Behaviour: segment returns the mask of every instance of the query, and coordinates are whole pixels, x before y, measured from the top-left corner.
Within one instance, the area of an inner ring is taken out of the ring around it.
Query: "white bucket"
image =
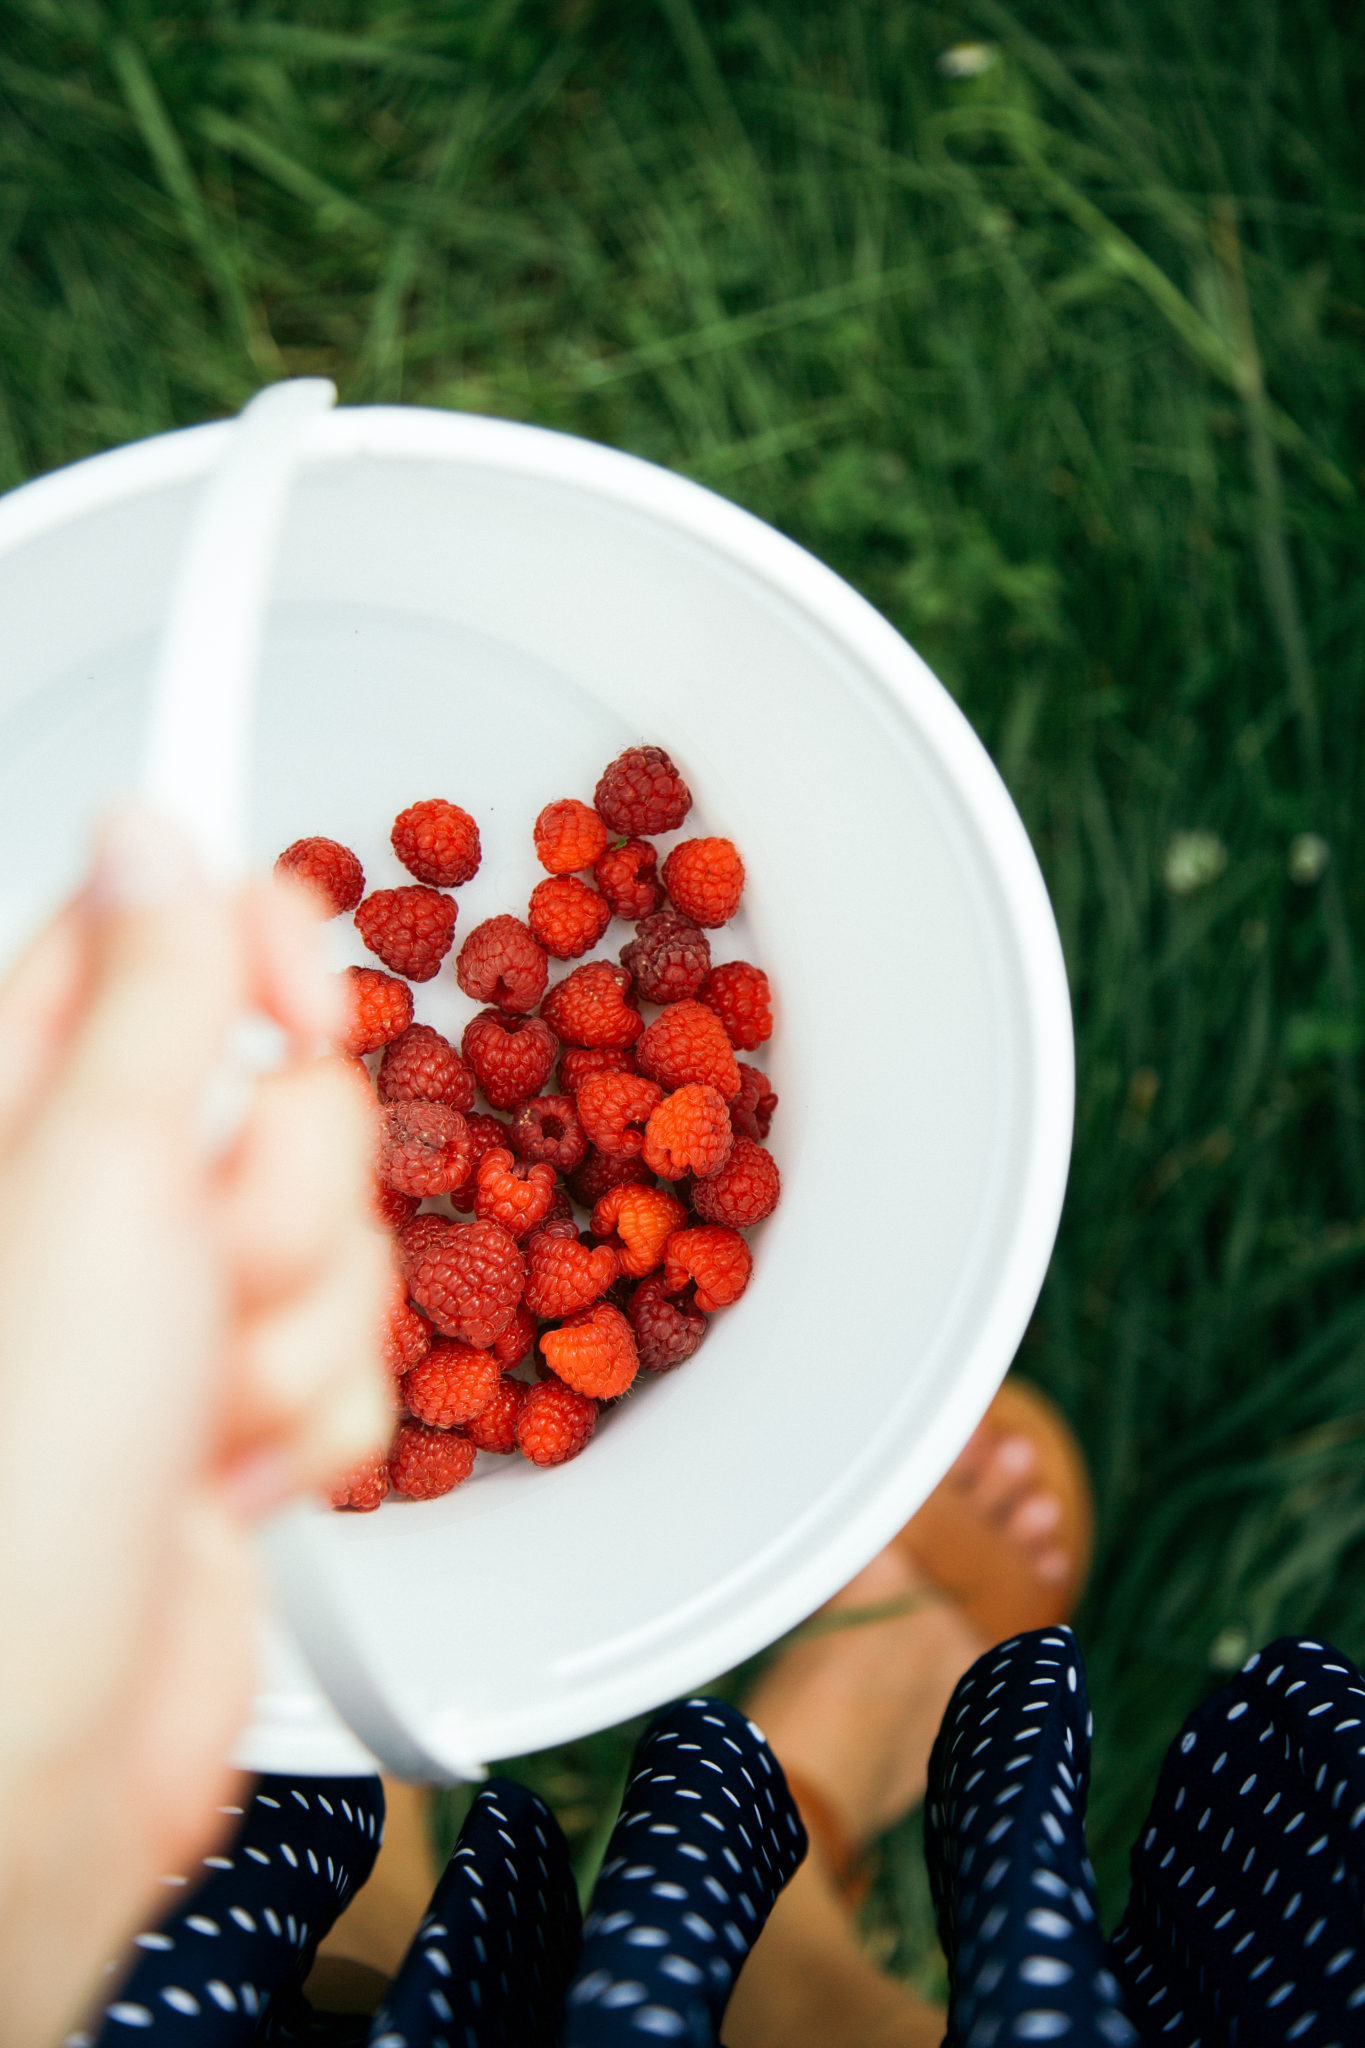
[[[498,910],[520,911],[536,878],[529,824],[548,799],[590,793],[600,765],[633,741],[665,745],[699,799],[686,829],[726,832],[749,867],[746,909],[724,947],[769,969],[780,1010],[767,1064],[781,1099],[770,1142],[784,1174],[783,1204],[756,1236],[754,1280],[692,1361],[607,1413],[585,1455],[556,1471],[491,1457],[454,1496],[363,1516],[318,1516],[307,1537],[349,1656],[382,1710],[356,1716],[377,1744],[387,1715],[422,1750],[465,1766],[566,1741],[696,1687],[780,1635],[838,1587],[882,1545],[945,1472],[1006,1370],[1036,1299],[1056,1230],[1072,1130],[1072,1043],[1064,968],[1045,889],[1018,816],[986,755],[948,695],[900,636],[840,579],[770,528],[692,483],[601,446],[505,422],[410,408],[327,413],[312,426],[287,516],[266,631],[253,766],[252,856],[263,865],[292,838],[319,831],[357,845],[373,884],[398,880],[386,826],[407,802],[445,794],[480,818],[485,863],[460,896],[460,931]],[[187,521],[228,426],[209,426],[120,449],[24,487],[0,503],[0,954],[6,956],[76,878],[96,810],[137,783],[150,676]],[[367,1769],[369,1758],[278,1629],[241,1761],[260,1769]],[[471,1009],[446,971],[418,994],[418,1015],[456,1032]]]

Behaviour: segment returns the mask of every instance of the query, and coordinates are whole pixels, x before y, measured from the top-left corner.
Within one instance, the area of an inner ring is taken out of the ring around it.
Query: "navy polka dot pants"
[[[754,1725],[726,1704],[699,1697],[665,1711],[644,1735],[586,1920],[581,1923],[567,1848],[554,1818],[538,1798],[515,1782],[495,1779],[479,1792],[411,1949],[374,2021],[313,2012],[300,1989],[323,1937],[370,1872],[382,1837],[383,1799],[378,1778],[262,1778],[225,1851],[209,1857],[195,1882],[175,1874],[164,1881],[178,1899],[161,1925],[135,1937],[133,1959],[92,2034],[72,2037],[67,2048],[133,2048],[139,2037],[200,2048],[238,2048],[246,2042],[308,2042],[326,2048],[625,2048],[663,2041],[713,2048],[730,1989],[779,1892],[805,1854],[806,1838],[779,1767]]]

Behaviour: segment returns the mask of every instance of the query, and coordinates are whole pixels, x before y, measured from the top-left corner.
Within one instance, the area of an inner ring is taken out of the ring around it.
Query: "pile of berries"
[[[469,1477],[478,1449],[556,1466],[578,1455],[592,1435],[601,1405],[626,1395],[640,1371],[668,1373],[696,1353],[714,1316],[744,1293],[753,1262],[743,1231],[772,1214],[781,1193],[778,1167],[764,1145],[776,1101],[765,1074],[745,1058],[772,1035],[770,988],[762,969],[739,959],[712,965],[709,934],[735,916],[746,877],[737,848],[725,837],[678,838],[662,859],[653,838],[678,832],[691,807],[691,792],[662,748],[631,747],[604,770],[590,804],[571,797],[548,803],[533,824],[535,851],[548,876],[532,890],[525,916],[497,915],[476,926],[453,953],[454,980],[479,1007],[456,1045],[414,1016],[412,984],[432,981],[455,946],[458,889],[481,865],[480,830],[470,814],[444,798],[415,803],[395,820],[390,843],[413,883],[366,893],[361,863],[349,849],[324,837],[296,841],[276,864],[309,885],[326,917],[348,914],[381,967],[348,968],[349,1025],[343,1046],[377,1094],[375,1213],[393,1233],[395,1274],[383,1338],[398,1416],[391,1445],[333,1490],[334,1506],[369,1511],[393,1492],[413,1500],[439,1497]],[[589,958],[616,917],[635,926],[617,958]],[[550,985],[551,962],[582,962]]]

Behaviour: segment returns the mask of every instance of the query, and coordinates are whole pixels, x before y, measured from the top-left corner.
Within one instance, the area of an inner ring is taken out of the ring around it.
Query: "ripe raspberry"
[[[433,979],[453,940],[457,908],[451,898],[421,884],[376,891],[364,900],[355,913],[355,924],[369,950],[377,955],[389,969],[419,983]]]
[[[562,1189],[557,1189],[548,1212],[539,1228],[543,1230],[560,1225],[566,1225],[577,1235],[577,1225],[574,1218],[572,1203],[567,1193]]]
[[[733,843],[726,838],[710,837],[679,842],[665,859],[661,877],[675,907],[703,927],[723,926],[737,912],[745,877],[744,865]]]
[[[456,888],[471,878],[479,868],[481,853],[478,825],[465,810],[440,798],[415,803],[397,816],[390,840],[399,860],[419,881],[438,888]]]
[[[420,1198],[443,1194],[460,1185],[470,1170],[471,1149],[466,1121],[460,1113],[435,1102],[400,1101],[383,1109],[378,1164],[379,1178],[402,1193]]]
[[[490,1008],[479,1013],[465,1028],[460,1048],[492,1108],[514,1108],[539,1092],[549,1075],[559,1046],[554,1033],[542,1019],[506,1014]]]
[[[430,1026],[415,1023],[387,1046],[377,1075],[377,1094],[381,1104],[404,1100],[423,1100],[438,1103],[462,1113],[474,1108],[475,1079],[453,1046]]]
[[[541,1014],[560,1038],[573,1046],[626,1048],[632,1045],[644,1030],[644,1021],[637,1010],[626,1001],[632,979],[627,971],[602,960],[583,964],[549,990],[541,1005]]]
[[[706,1222],[744,1228],[757,1223],[772,1213],[780,1197],[780,1176],[777,1164],[765,1149],[747,1137],[736,1136],[729,1158],[716,1176],[695,1183],[691,1193],[694,1209]]]
[[[456,961],[456,978],[461,990],[475,1001],[520,1014],[530,1014],[545,992],[548,976],[548,961],[544,950],[536,941],[525,923],[508,915],[498,915],[476,926],[465,939]]]
[[[555,1208],[528,1236],[523,1249],[529,1253],[531,1245],[540,1238],[580,1242],[579,1228],[573,1216],[571,1207],[566,1200],[562,1212]]]
[[[588,1075],[580,1086],[577,1099],[579,1115],[586,1135],[599,1151],[612,1156],[635,1157],[643,1148],[643,1126],[663,1098],[664,1091],[656,1082],[639,1075],[608,1073]]]
[[[594,792],[595,809],[613,831],[630,835],[669,832],[681,825],[692,803],[691,793],[666,752],[654,745],[629,748],[607,766]]]
[[[615,1187],[625,1185],[654,1185],[654,1176],[639,1157],[614,1157],[591,1148],[581,1166],[569,1177],[568,1185],[573,1199],[590,1210],[601,1197]]]
[[[721,1170],[732,1146],[731,1124],[724,1100],[714,1088],[701,1084],[687,1084],[667,1097],[651,1115],[646,1128],[642,1155],[647,1166],[664,1179],[676,1180],[691,1172],[701,1180]]]
[[[730,1106],[732,1126],[736,1134],[757,1140],[766,1139],[778,1101],[765,1073],[747,1062],[738,1061],[741,1080],[740,1094]]]
[[[640,1071],[672,1090],[689,1083],[706,1083],[727,1101],[739,1094],[741,1079],[734,1053],[719,1017],[702,1002],[684,1001],[671,1004],[645,1030],[637,1049]]]
[[[477,1170],[483,1158],[493,1148],[510,1146],[510,1127],[500,1119],[480,1112],[473,1112],[466,1118],[471,1144],[471,1170],[464,1182],[450,1193],[451,1204],[457,1210],[470,1211],[474,1208],[477,1186]]]
[[[528,1460],[543,1467],[565,1463],[580,1453],[594,1431],[597,1412],[594,1401],[576,1393],[555,1378],[528,1387],[516,1424],[516,1443]]]
[[[696,996],[710,970],[710,945],[699,926],[670,906],[639,922],[636,937],[621,948],[620,960],[634,978],[637,994],[647,999],[664,1005]]]
[[[555,1193],[555,1168],[545,1163],[529,1164],[515,1159],[510,1151],[498,1147],[485,1154],[478,1168],[474,1209],[479,1219],[500,1223],[518,1238],[544,1221]]]
[[[441,1332],[483,1349],[491,1345],[510,1323],[524,1290],[526,1267],[515,1239],[500,1225],[482,1220],[467,1224],[447,1224],[444,1236],[411,1258],[407,1270],[409,1292]]]
[[[608,1244],[617,1256],[620,1273],[629,1278],[639,1278],[661,1265],[667,1238],[684,1226],[687,1212],[682,1202],[663,1189],[626,1186],[609,1191],[593,1208],[590,1227],[593,1235]]]
[[[547,805],[537,817],[533,830],[537,858],[551,875],[562,875],[591,868],[607,847],[609,834],[597,812],[576,799],[563,799]]]
[[[333,1508],[369,1512],[379,1507],[389,1492],[389,1476],[387,1459],[383,1453],[375,1453],[349,1472],[330,1489],[329,1498]]]
[[[523,1305],[519,1305],[511,1321],[501,1335],[495,1339],[491,1348],[502,1372],[507,1372],[529,1355],[534,1345],[538,1329],[537,1321]]]
[[[529,901],[528,921],[533,937],[556,959],[573,959],[593,949],[610,921],[611,911],[604,897],[573,874],[556,875],[534,887]]]
[[[377,969],[351,966],[342,972],[348,1021],[337,1039],[341,1050],[359,1056],[375,1051],[395,1038],[412,1023],[414,998],[405,983]]]
[[[433,1346],[427,1358],[408,1371],[401,1383],[401,1396],[407,1409],[419,1420],[434,1428],[449,1429],[469,1422],[486,1410],[496,1394],[502,1372],[492,1352],[457,1342],[441,1341]]]
[[[395,1274],[393,1281],[381,1338],[381,1357],[386,1368],[396,1380],[422,1361],[431,1349],[432,1331],[427,1321],[407,1300],[405,1287]]]
[[[559,1172],[568,1173],[578,1166],[586,1153],[588,1141],[572,1097],[565,1094],[534,1097],[520,1108],[512,1119],[511,1132],[512,1147],[519,1158],[546,1162]]]
[[[659,909],[664,900],[664,891],[657,877],[657,851],[650,842],[638,838],[630,838],[607,848],[596,861],[593,870],[594,879],[615,916],[634,922],[646,918]]]
[[[516,1449],[517,1422],[528,1391],[525,1383],[501,1377],[489,1406],[466,1425],[467,1437],[478,1449],[506,1455]]]
[[[275,873],[301,882],[312,892],[321,915],[328,918],[354,910],[364,892],[363,870],[357,856],[339,842],[324,837],[308,837],[292,843],[275,861]]]
[[[416,1422],[401,1422],[388,1455],[389,1478],[395,1490],[413,1500],[431,1500],[447,1494],[468,1477],[474,1466],[475,1448],[465,1437]]]
[[[563,1317],[588,1306],[605,1292],[617,1276],[616,1254],[606,1247],[590,1248],[574,1239],[555,1237],[543,1231],[533,1237],[527,1245],[528,1274],[523,1299],[527,1310],[540,1317]]]
[[[752,1268],[752,1255],[746,1241],[733,1229],[719,1225],[706,1225],[676,1232],[665,1246],[665,1289],[670,1295],[680,1292],[691,1280],[696,1285],[696,1306],[706,1313],[735,1302],[746,1289]]]
[[[641,1281],[631,1297],[628,1312],[635,1333],[641,1366],[657,1374],[672,1370],[695,1354],[710,1328],[707,1317],[690,1304],[695,1291],[686,1288],[675,1300],[667,1298],[664,1274],[655,1272]]]
[[[401,1193],[376,1177],[372,1186],[370,1204],[372,1214],[377,1221],[390,1230],[398,1230],[413,1216],[418,1206],[417,1198]]]
[[[407,1281],[415,1264],[434,1247],[440,1245],[457,1226],[449,1217],[432,1212],[424,1212],[412,1217],[396,1234],[397,1257],[402,1277]]]
[[[567,1095],[575,1096],[582,1081],[590,1072],[637,1072],[636,1060],[632,1050],[612,1047],[571,1047],[561,1053],[557,1071],[560,1089]]]
[[[568,1319],[557,1329],[546,1331],[540,1338],[540,1350],[559,1378],[578,1393],[599,1399],[614,1399],[626,1391],[636,1376],[639,1361],[632,1327],[624,1313],[606,1303],[601,1303]]]
[[[724,963],[712,969],[700,991],[700,999],[720,1017],[732,1045],[737,1050],[754,1050],[772,1036],[773,1026],[769,979],[762,970],[743,960]]]

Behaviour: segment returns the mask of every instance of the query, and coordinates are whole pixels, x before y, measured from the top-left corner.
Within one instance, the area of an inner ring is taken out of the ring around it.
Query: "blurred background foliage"
[[[1160,1753],[1183,1713],[1257,1642],[1282,1630],[1323,1633],[1365,1656],[1365,1147],[1360,1102],[1362,866],[1353,812],[1362,742],[1365,44],[1344,3],[1265,0],[821,0],[174,0],[0,0],[0,480],[5,486],[101,447],[232,410],[264,379],[327,373],[350,403],[394,399],[505,414],[597,438],[683,470],[745,504],[831,561],[893,619],[934,665],[991,747],[1038,845],[1063,933],[1077,1018],[1080,1084],[1075,1169],[1057,1254],[1022,1359],[1074,1417],[1093,1464],[1101,1516],[1098,1566],[1080,1622],[1097,1711],[1092,1846],[1111,1914]],[[518,1765],[557,1802],[589,1868],[626,1752],[623,1730]],[[930,1981],[927,1904],[912,1822],[887,1841],[868,1925],[886,1957]]]

